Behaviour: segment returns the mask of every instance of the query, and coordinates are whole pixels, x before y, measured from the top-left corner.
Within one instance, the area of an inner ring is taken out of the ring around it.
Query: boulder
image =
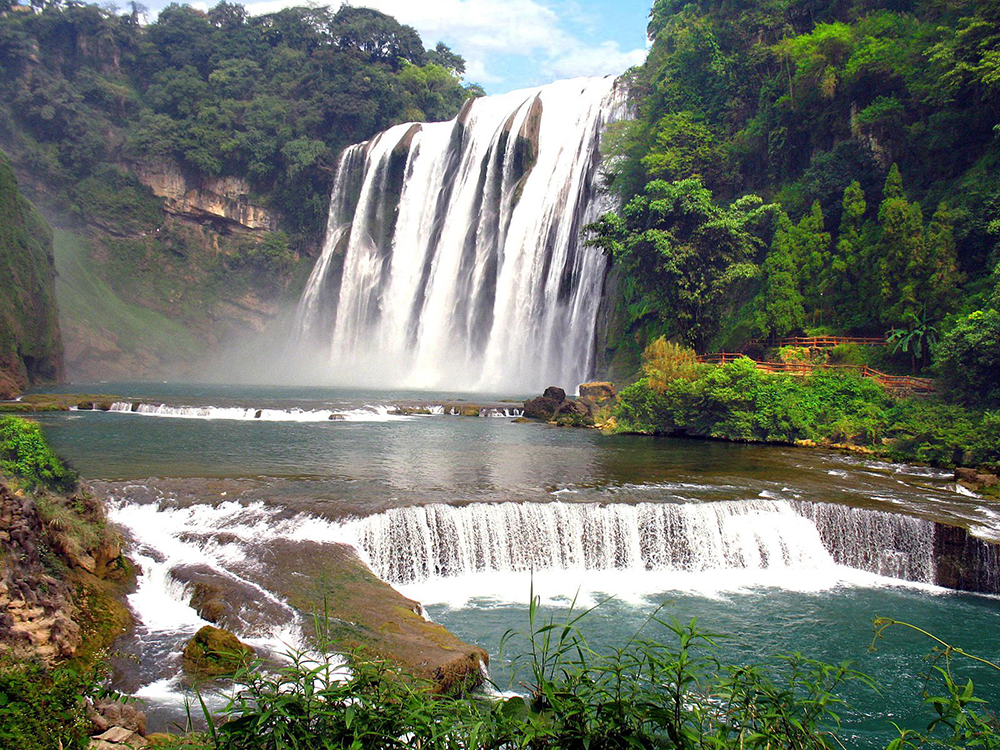
[[[565,426],[584,426],[593,424],[593,406],[582,400],[565,400],[557,409],[554,415],[554,420],[559,424]]]
[[[87,706],[87,712],[92,726],[90,735],[98,735],[106,732],[113,727],[126,730],[142,736],[146,735],[146,717],[144,713],[132,704],[109,699],[101,699]]]
[[[546,388],[542,396],[529,400],[524,403],[524,416],[536,419],[551,420],[560,406],[566,401],[566,395],[564,389],[553,386]]]
[[[233,634],[225,630],[211,626],[203,626],[187,644],[183,651],[183,665],[188,672],[200,677],[213,677],[231,674],[247,660],[255,656],[255,650],[242,642]]]
[[[996,486],[1000,481],[997,475],[992,473],[980,472],[975,469],[962,467],[955,468],[955,481],[968,488],[974,490],[980,490],[989,487]]]

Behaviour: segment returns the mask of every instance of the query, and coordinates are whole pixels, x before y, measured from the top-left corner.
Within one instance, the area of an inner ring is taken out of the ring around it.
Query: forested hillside
[[[621,303],[607,354],[619,372],[636,371],[640,350],[659,335],[673,336],[702,352],[742,347],[751,337],[766,341],[797,332],[889,335],[904,343],[895,363],[885,361],[892,346],[881,352],[880,366],[931,371],[930,351],[936,352],[937,368],[969,400],[1000,398],[1000,325],[996,275],[1000,222],[1000,5],[982,0],[948,2],[791,0],[764,3],[656,1],[650,16],[651,51],[646,63],[629,73],[639,119],[618,126],[609,139],[610,179],[626,205],[595,227],[593,241],[614,256],[620,274]]]
[[[337,153],[343,148],[402,120],[449,119],[478,88],[461,84],[464,61],[442,44],[428,51],[416,31],[377,11],[361,8],[298,7],[250,17],[243,6],[222,2],[206,13],[184,5],[171,5],[146,25],[138,5],[124,15],[105,6],[52,2],[29,7],[0,4],[0,146],[9,153],[28,193],[59,227],[70,230],[56,243],[59,263],[74,272],[71,310],[85,316],[67,320],[68,360],[89,375],[144,375],[169,366],[152,342],[174,342],[165,358],[185,361],[236,331],[259,329],[272,317],[282,296],[293,296],[322,238]],[[87,299],[102,286],[114,293],[109,305]],[[189,332],[177,340],[177,323]]]
[[[0,301],[0,399],[12,397],[27,385],[57,378],[62,374],[62,348],[56,308],[51,230],[32,205],[21,195],[10,163],[0,153]]]

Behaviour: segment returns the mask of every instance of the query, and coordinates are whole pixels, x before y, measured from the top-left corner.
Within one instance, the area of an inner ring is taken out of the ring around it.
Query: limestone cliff
[[[128,165],[142,183],[150,188],[156,196],[164,199],[164,210],[169,214],[200,223],[232,224],[250,230],[276,230],[278,226],[277,218],[272,212],[254,200],[248,181],[239,177],[226,177],[197,179],[187,176],[177,163],[165,161]]]
[[[0,399],[12,397],[29,384],[60,379],[63,371],[62,346],[56,305],[54,265],[51,230],[33,206],[19,193],[17,181],[10,163],[0,151],[0,301]]]

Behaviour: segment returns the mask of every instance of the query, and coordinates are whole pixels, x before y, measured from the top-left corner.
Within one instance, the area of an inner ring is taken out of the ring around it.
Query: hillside
[[[870,363],[890,370],[965,373],[980,385],[956,385],[973,402],[1000,372],[1000,324],[995,267],[1000,256],[1000,140],[1000,13],[995,2],[780,0],[772,3],[686,2],[656,0],[648,29],[653,44],[646,62],[629,73],[638,119],[618,126],[609,139],[610,179],[626,206],[594,227],[593,241],[616,259],[617,305],[605,356],[613,373],[626,377],[637,372],[641,349],[663,334],[703,352],[740,349],[753,339],[766,342],[803,331],[891,337],[901,346],[851,355],[880,358]]]
[[[299,7],[251,17],[242,6],[222,2],[208,12],[173,4],[147,25],[137,11],[124,14],[95,5],[52,3],[41,9],[0,11],[0,146],[8,152],[25,191],[63,233],[57,247],[59,265],[70,269],[59,290],[70,294],[63,317],[71,377],[129,377],[187,370],[201,354],[237,336],[259,331],[295,299],[322,241],[337,153],[399,121],[451,118],[479,87],[462,85],[463,59],[441,44],[428,51],[416,31],[379,12],[361,8]],[[100,286],[102,301],[84,301]]]
[[[0,399],[12,397],[28,385],[58,379],[62,373],[62,347],[56,306],[55,277],[51,230],[29,201],[20,194],[15,176],[8,160],[0,151],[0,296],[3,300],[0,310]]]

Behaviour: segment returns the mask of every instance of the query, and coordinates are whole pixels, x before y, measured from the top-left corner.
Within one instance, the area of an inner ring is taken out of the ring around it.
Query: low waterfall
[[[841,506],[759,499],[705,503],[582,504],[578,503],[482,503],[465,506],[431,505],[396,509],[352,522],[357,546],[377,575],[395,585],[480,572],[539,570],[662,570],[695,572],[719,570],[827,569],[839,565],[914,582],[935,583],[933,522],[878,511]]]
[[[297,311],[298,360],[318,359],[318,369],[331,379],[348,383],[400,387],[533,391],[555,382],[571,388],[586,380],[592,370],[595,322],[608,262],[599,250],[585,246],[581,229],[613,205],[599,189],[600,138],[605,125],[625,115],[625,98],[611,77],[562,81],[539,88],[469,101],[455,120],[443,123],[399,125],[342,152],[335,181],[324,248],[308,282]]]

